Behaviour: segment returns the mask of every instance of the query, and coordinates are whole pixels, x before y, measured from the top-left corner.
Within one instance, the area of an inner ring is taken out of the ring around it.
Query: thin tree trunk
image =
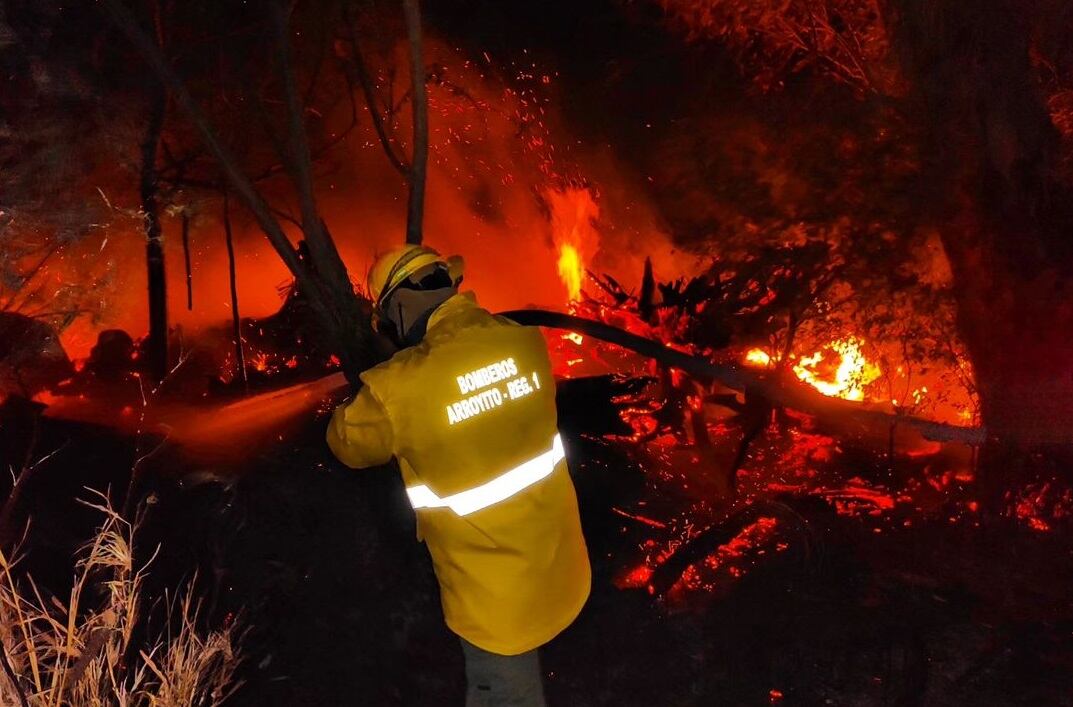
[[[331,238],[318,220],[320,239],[314,232],[318,254],[315,266],[328,265],[327,269],[315,269],[306,266],[270,208],[247,175],[243,171],[238,161],[221,142],[216,131],[163,54],[121,0],[100,0],[101,5],[119,28],[144,57],[171,93],[176,103],[187,115],[209,151],[217,160],[231,187],[251,212],[271,244],[293,275],[324,330],[338,342],[338,351],[346,377],[354,387],[360,385],[358,374],[372,359],[368,322],[346,275],[346,269],[333,246],[325,249],[323,241]]]
[[[187,212],[183,210],[181,217],[182,241],[184,257],[187,297],[187,305],[188,311],[192,311],[193,307],[192,273],[189,234],[190,220]]]
[[[410,187],[408,203],[406,241],[409,245],[422,243],[424,202],[427,171],[428,133],[427,97],[425,83],[425,70],[423,61],[421,19],[419,4],[418,0],[403,0],[403,4],[410,50],[411,79],[412,83],[413,151],[410,169]]]
[[[156,84],[153,89],[148,123],[142,145],[142,161],[140,183],[140,192],[146,239],[149,327],[147,343],[147,358],[151,377],[155,381],[161,381],[166,374],[168,361],[168,326],[165,265],[162,230],[159,215],[159,199],[158,176],[156,170],[156,157],[165,114],[166,94],[163,86]]]
[[[304,107],[299,99],[291,55],[287,6],[287,0],[274,0],[270,4],[270,12],[273,26],[276,32],[277,54],[286,107],[287,135],[284,162],[298,196],[301,213],[302,228],[314,267],[327,278],[331,285],[349,281],[346,269],[319,215],[313,184],[313,169],[304,120]]]
[[[276,0],[270,4],[270,13],[277,40],[277,57],[281,74],[286,110],[288,147],[285,162],[292,182],[298,194],[302,217],[302,228],[309,254],[310,266],[325,290],[324,304],[330,324],[329,333],[340,342],[340,355],[344,369],[351,376],[373,362],[370,330],[361,310],[346,268],[325,223],[321,219],[317,208],[313,184],[312,163],[304,122],[304,109],[299,99],[290,51],[289,24],[285,0]]]
[[[229,282],[231,302],[234,346],[235,346],[236,374],[241,379],[244,392],[249,393],[247,370],[245,365],[244,350],[241,331],[241,322],[237,286],[235,255],[229,205],[229,196],[225,190],[223,198],[223,219],[228,257],[229,271]]]

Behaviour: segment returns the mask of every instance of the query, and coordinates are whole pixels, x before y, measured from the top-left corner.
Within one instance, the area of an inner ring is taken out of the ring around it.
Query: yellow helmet
[[[439,263],[448,268],[448,261],[433,249],[424,246],[409,244],[390,251],[378,257],[369,272],[367,279],[367,288],[369,296],[378,306],[398,285],[423,268]]]

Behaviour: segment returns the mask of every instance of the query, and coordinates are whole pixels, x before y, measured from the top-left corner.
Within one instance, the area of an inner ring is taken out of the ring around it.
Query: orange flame
[[[864,390],[867,385],[877,379],[881,373],[878,367],[867,360],[861,350],[861,342],[852,336],[829,344],[826,348],[840,356],[833,375],[823,376],[817,371],[817,365],[825,359],[823,351],[801,358],[794,368],[795,374],[803,381],[810,384],[825,395],[859,401],[864,399]]]
[[[802,381],[812,386],[824,395],[855,401],[864,401],[866,387],[881,375],[879,367],[867,360],[862,351],[862,341],[852,336],[828,344],[818,351],[799,358],[793,368],[795,375]],[[768,366],[773,361],[769,353],[755,347],[744,354],[746,363],[759,366]],[[828,352],[837,355],[837,364],[827,358]],[[830,365],[821,366],[826,360]]]
[[[573,187],[564,189],[551,189],[544,193],[551,212],[552,237],[558,251],[557,271],[567,291],[568,301],[573,302],[580,299],[582,285],[587,265],[598,249],[599,237],[595,224],[601,212],[590,189]]]
[[[567,289],[569,301],[577,301],[580,297],[582,279],[584,268],[580,255],[575,247],[569,244],[562,244],[557,265],[559,275]]]

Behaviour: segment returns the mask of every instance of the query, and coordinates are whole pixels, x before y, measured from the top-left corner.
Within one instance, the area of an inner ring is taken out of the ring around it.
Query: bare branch
[[[266,203],[239,166],[238,162],[217,137],[217,133],[156,44],[142,28],[127,7],[119,0],[101,0],[101,4],[117,26],[153,68],[172,93],[177,103],[187,114],[203,141],[219,162],[233,189],[251,211],[281,258],[294,275],[300,280],[304,279],[304,271],[295,249],[270,211]]]
[[[393,167],[408,181],[410,177],[410,165],[405,162],[405,158],[397,154],[388,134],[375,89],[360,47],[353,21],[350,16],[348,7],[344,2],[344,9],[345,21],[353,54],[352,67],[361,87],[374,128],[383,149]]]

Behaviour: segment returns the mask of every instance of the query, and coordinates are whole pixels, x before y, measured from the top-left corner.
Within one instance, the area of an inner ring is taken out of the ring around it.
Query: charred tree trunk
[[[330,335],[340,343],[340,359],[351,383],[358,386],[357,373],[372,364],[371,334],[368,319],[357,298],[346,267],[325,224],[319,215],[314,192],[312,162],[304,121],[304,111],[299,99],[291,57],[287,3],[283,0],[271,2],[271,16],[276,35],[279,65],[287,110],[287,154],[284,161],[298,195],[301,209],[302,229],[309,252],[309,261],[305,268],[309,285],[319,290],[318,304]]]
[[[704,357],[691,355],[668,347],[662,342],[646,338],[604,323],[567,314],[535,309],[505,311],[498,314],[525,326],[538,326],[569,330],[619,346],[654,360],[664,368],[676,368],[698,380],[706,382],[717,381],[733,390],[748,391],[769,405],[784,406],[819,417],[852,421],[858,424],[899,424],[914,428],[929,440],[974,445],[982,444],[986,430],[940,423],[908,415],[894,414],[862,407],[854,402],[822,395],[813,388],[791,376],[767,375],[735,364],[713,363]]]
[[[223,220],[228,258],[230,295],[231,303],[233,336],[235,352],[236,377],[242,381],[244,392],[248,392],[248,378],[244,355],[244,345],[242,340],[241,323],[237,285],[235,254],[234,247],[228,195],[225,190],[223,198]]]
[[[950,195],[936,215],[942,223],[943,243],[953,271],[959,330],[973,362],[984,422],[991,435],[981,457],[981,477],[992,501],[998,499],[1019,464],[1012,461],[1032,448],[1064,441],[1073,420],[1073,379],[1068,366],[1073,357],[1073,245],[1068,236],[1073,224],[1070,190],[1056,179],[1053,162],[1059,144],[1030,62],[1033,22],[1049,23],[1014,0],[968,4],[956,1],[903,0],[900,4],[899,42],[906,53],[928,146],[930,184]]]
[[[412,88],[413,151],[410,167],[410,186],[408,204],[406,243],[411,244],[418,244],[422,243],[424,202],[427,170],[428,134],[427,100],[422,45],[421,17],[418,0],[403,0],[409,46]]]
[[[159,191],[156,158],[165,115],[166,95],[163,85],[156,83],[153,88],[146,131],[142,144],[142,160],[140,180],[140,193],[146,240],[149,328],[146,349],[150,375],[154,381],[161,381],[167,373],[168,363],[168,327],[165,261],[162,229],[159,216]]]
[[[656,312],[655,302],[656,286],[652,263],[650,257],[646,257],[643,270],[642,282],[638,299],[638,311],[640,316],[646,323],[655,324],[654,316]]]
[[[189,235],[190,227],[190,222],[189,215],[184,209],[181,215],[181,232],[184,257],[185,274],[188,312],[193,310],[193,296],[192,273]]]

